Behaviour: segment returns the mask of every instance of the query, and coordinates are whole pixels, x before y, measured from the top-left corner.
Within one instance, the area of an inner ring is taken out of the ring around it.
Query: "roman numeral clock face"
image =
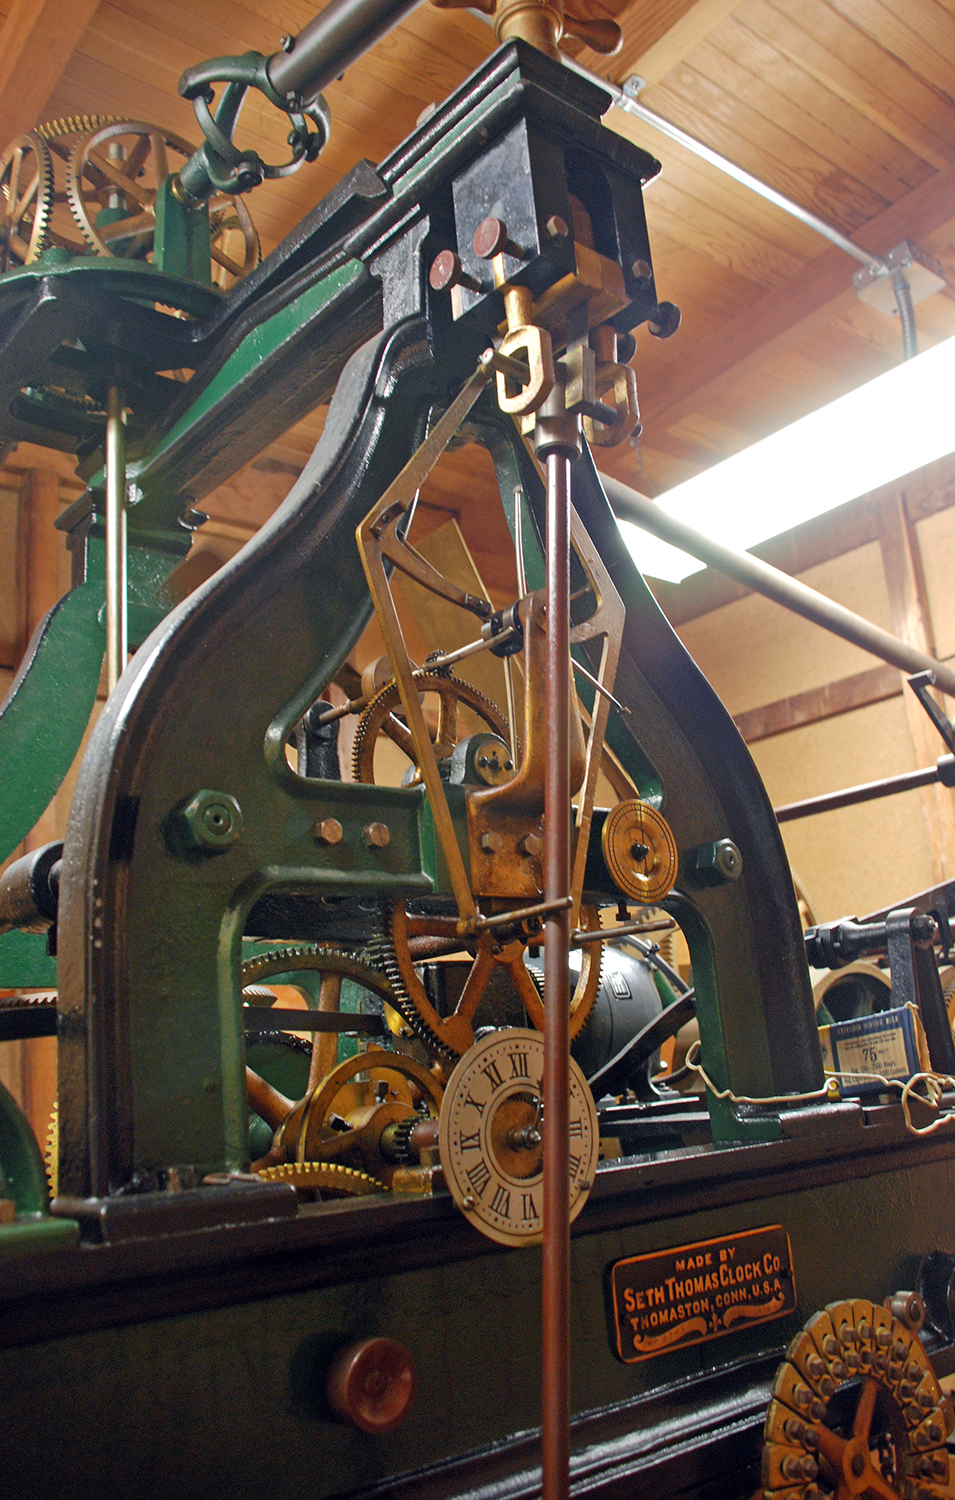
[[[489,1238],[507,1245],[531,1244],[540,1240],[543,1214],[541,1081],[543,1073],[544,1050],[542,1034],[532,1030],[510,1029],[489,1034],[473,1046],[458,1062],[445,1091],[439,1126],[440,1157],[448,1187],[462,1212]],[[584,1077],[574,1060],[570,1058],[569,1131],[570,1217],[575,1218],[583,1206],[594,1179],[599,1146],[596,1110]]]

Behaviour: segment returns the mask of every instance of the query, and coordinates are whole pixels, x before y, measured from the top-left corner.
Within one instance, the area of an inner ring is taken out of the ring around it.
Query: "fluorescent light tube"
[[[941,343],[663,494],[656,502],[660,508],[735,550],[744,550],[955,451],[955,337]],[[619,524],[637,565],[649,576],[676,582],[702,569],[703,564],[627,522]]]

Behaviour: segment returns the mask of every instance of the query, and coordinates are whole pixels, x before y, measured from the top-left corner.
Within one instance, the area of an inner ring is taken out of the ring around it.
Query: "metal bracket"
[[[915,694],[918,700],[941,735],[949,751],[955,751],[955,727],[928,691],[937,686],[937,678],[934,671],[928,669],[907,678],[908,684]]]

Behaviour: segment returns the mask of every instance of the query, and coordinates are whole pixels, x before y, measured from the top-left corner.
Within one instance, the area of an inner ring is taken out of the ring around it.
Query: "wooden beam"
[[[674,366],[670,375],[653,384],[644,378],[641,384],[641,411],[646,440],[652,443],[655,432],[664,432],[688,416],[730,395],[735,384],[855,305],[852,276],[856,263],[844,252],[835,247],[816,258],[782,288],[760,297],[746,314],[738,318],[692,358]],[[955,231],[955,170],[954,166],[927,180],[859,229],[853,238],[864,248],[883,255],[905,237],[922,244],[930,235]],[[615,110],[614,127],[625,131],[626,116]]]
[[[734,716],[734,721],[747,744],[849,712],[855,709],[899,695],[902,691],[900,676],[897,670],[886,664],[876,668],[748,710]]]
[[[0,150],[4,149],[13,138],[43,121],[47,104],[97,8],[100,0],[14,0],[0,31]]]

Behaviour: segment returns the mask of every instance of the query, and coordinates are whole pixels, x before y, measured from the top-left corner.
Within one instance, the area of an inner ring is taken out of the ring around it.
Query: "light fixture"
[[[656,500],[659,508],[736,550],[747,549],[955,451],[955,338],[950,338],[663,494]],[[619,524],[638,567],[651,577],[676,582],[703,568],[700,562],[628,522]]]

